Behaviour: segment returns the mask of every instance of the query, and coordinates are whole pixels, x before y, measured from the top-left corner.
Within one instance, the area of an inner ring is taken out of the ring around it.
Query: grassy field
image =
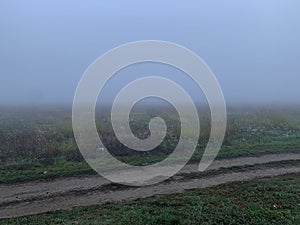
[[[0,183],[7,183],[81,174],[93,172],[83,159],[76,145],[72,132],[71,115],[70,108],[62,107],[24,108],[0,107]],[[217,158],[230,158],[242,156],[254,156],[273,153],[300,152],[300,107],[294,106],[249,107],[228,107],[228,120],[226,136],[223,145]],[[128,149],[117,140],[113,132],[107,111],[97,113],[97,121],[100,137],[111,153],[121,160],[133,165],[144,165],[160,161],[169,155],[174,149],[180,136],[179,117],[173,109],[163,107],[158,109],[141,109],[133,111],[130,124],[134,134],[142,139],[149,136],[148,123],[151,118],[158,115],[165,119],[168,129],[166,138],[158,148],[149,152],[136,152]],[[201,126],[201,132],[198,145],[191,161],[198,161],[201,157],[209,136],[210,127],[209,120],[209,110],[199,110]]]
[[[189,191],[181,194],[173,194],[153,197],[122,203],[108,203],[100,206],[88,207],[5,220],[0,220],[0,224],[172,224],[300,224],[300,174],[296,174],[247,182],[233,183],[205,189]],[[71,114],[70,109],[65,107],[35,108],[17,108],[0,107],[0,183],[9,183],[95,173],[87,164],[82,157],[77,147],[72,133]],[[300,107],[294,106],[249,107],[229,107],[227,130],[223,145],[217,157],[219,159],[279,153],[300,152]],[[132,112],[130,124],[134,134],[142,139],[149,135],[148,122],[153,116],[160,116],[165,120],[168,127],[167,136],[159,147],[149,152],[138,153],[126,148],[116,139],[106,112],[99,113],[96,118],[99,134],[102,140],[114,156],[125,162],[135,165],[144,165],[160,161],[173,151],[180,135],[180,122],[178,116],[174,110],[169,108],[162,108],[158,110],[140,109]],[[198,162],[205,148],[209,135],[210,127],[208,111],[204,110],[200,112],[201,131],[198,146],[190,162]],[[258,168],[266,166],[299,165],[299,161],[285,161],[252,166]],[[212,173],[249,170],[251,166],[241,168],[236,167],[207,172]]]
[[[157,225],[164,224],[251,224],[255,225],[264,224],[300,224],[300,174],[294,174],[271,178],[260,179],[255,181],[233,183],[209,188],[190,191],[180,194],[173,194],[153,197],[122,203],[109,203],[99,206],[79,208],[68,211],[62,211],[12,219],[4,220],[0,220],[0,224],[90,224],[132,224],[138,224],[142,225],[149,224]]]

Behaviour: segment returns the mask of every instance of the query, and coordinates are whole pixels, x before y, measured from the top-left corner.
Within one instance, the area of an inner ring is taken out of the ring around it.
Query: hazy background
[[[227,103],[299,103],[300,87],[300,1],[276,0],[263,1],[259,0],[239,1],[157,1],[153,0],[149,1],[107,1],[89,0],[85,1],[63,0],[25,1],[1,0],[0,8],[0,104],[71,104],[76,87],[84,71],[96,58],[110,49],[124,43],[146,39],[156,39],[174,42],[189,48],[202,57],[214,72],[220,83]],[[128,70],[122,78],[116,79],[111,85],[121,86],[135,70]],[[197,96],[197,92],[185,77],[175,80],[191,90],[192,95]],[[145,68],[147,73],[157,72],[158,68],[152,69],[147,64]],[[118,87],[107,88],[107,93],[116,91]],[[169,71],[162,69],[162,73]]]

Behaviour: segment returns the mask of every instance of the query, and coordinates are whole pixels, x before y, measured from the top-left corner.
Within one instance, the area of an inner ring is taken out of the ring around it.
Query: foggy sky
[[[145,1],[106,1],[90,0],[86,1],[72,0],[28,0],[24,1],[8,0],[1,0],[0,8],[0,104],[39,104],[72,103],[75,90],[80,78],[89,65],[98,57],[107,51],[121,44],[134,41],[154,39],[174,42],[184,46],[198,54],[210,67],[215,74],[222,88],[227,102],[272,103],[300,103],[300,1],[294,0],[279,1],[275,0],[221,1],[161,1],[157,0]],[[183,78],[176,81],[189,88],[189,81]],[[147,68],[147,73],[153,72],[151,68]],[[196,94],[191,84],[190,90]],[[106,90],[108,97],[110,88]],[[123,83],[116,81],[119,86]]]

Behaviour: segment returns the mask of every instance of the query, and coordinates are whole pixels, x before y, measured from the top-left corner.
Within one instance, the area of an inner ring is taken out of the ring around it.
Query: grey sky
[[[147,39],[154,39],[174,42],[189,48],[201,56],[215,73],[221,85],[227,102],[268,102],[299,103],[300,87],[300,1],[285,0],[211,1],[139,1],[101,1],[57,0],[31,1],[1,0],[0,5],[0,104],[71,103],[78,82],[84,71],[96,58],[110,49],[123,43]],[[188,86],[188,82],[183,79],[176,81]]]

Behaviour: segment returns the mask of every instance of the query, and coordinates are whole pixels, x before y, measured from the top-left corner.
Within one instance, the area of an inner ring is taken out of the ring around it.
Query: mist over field
[[[118,225],[171,224],[283,224],[300,224],[300,0],[199,1],[145,0],[109,1],[91,0],[87,1],[65,0],[0,0],[0,224],[114,224]]]

